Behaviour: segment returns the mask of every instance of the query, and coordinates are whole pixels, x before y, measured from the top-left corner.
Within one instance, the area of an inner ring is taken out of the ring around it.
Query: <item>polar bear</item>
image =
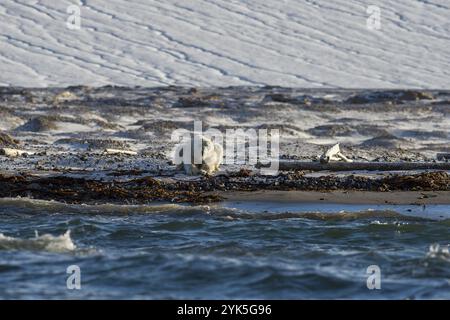
[[[218,171],[223,159],[223,150],[222,146],[214,142],[208,138],[202,135],[191,134],[190,138],[186,140],[178,146],[175,152],[175,157],[178,158],[179,169],[184,169],[187,175],[197,175],[202,174],[206,176]],[[201,155],[201,162],[195,163],[195,139],[202,143],[197,145],[201,148],[201,153],[199,151],[199,157]],[[190,150],[190,156],[189,160],[184,159],[184,154],[185,150]]]

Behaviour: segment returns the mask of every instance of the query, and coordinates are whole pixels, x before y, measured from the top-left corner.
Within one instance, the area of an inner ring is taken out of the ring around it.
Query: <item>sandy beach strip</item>
[[[220,194],[226,201],[239,202],[269,202],[292,203],[317,203],[354,204],[381,204],[404,205],[450,204],[450,191],[399,191],[383,192],[361,191],[333,191],[327,192],[305,191],[297,191],[261,190],[259,191],[231,191],[221,192]]]

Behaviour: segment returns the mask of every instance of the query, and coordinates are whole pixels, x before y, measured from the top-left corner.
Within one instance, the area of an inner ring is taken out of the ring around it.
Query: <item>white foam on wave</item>
[[[6,236],[2,233],[0,233],[0,250],[27,250],[34,251],[63,252],[70,252],[75,250],[76,246],[73,241],[70,235],[70,230],[59,236],[55,236],[48,234],[39,235],[36,231],[36,237],[27,239]]]
[[[435,243],[430,245],[429,249],[426,255],[427,258],[434,259],[439,259],[450,262],[450,244],[444,245],[442,245]]]

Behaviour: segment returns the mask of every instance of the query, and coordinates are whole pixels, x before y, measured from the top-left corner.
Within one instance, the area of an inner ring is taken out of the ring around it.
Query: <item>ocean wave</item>
[[[391,210],[365,210],[363,211],[349,212],[345,211],[333,212],[292,212],[272,213],[268,212],[260,213],[244,213],[233,215],[229,215],[229,218],[251,219],[268,220],[290,219],[301,218],[315,220],[322,220],[326,221],[331,220],[351,220],[366,219],[395,218],[405,220],[427,220],[427,219],[419,217],[406,216]]]
[[[56,252],[58,253],[75,251],[76,247],[70,236],[70,229],[67,232],[59,236],[55,236],[48,234],[38,235],[36,231],[36,237],[27,239],[6,236],[2,233],[0,233],[0,250],[18,250],[41,251]]]
[[[78,214],[125,214],[136,213],[136,214],[169,212],[185,210],[191,210],[192,206],[183,205],[177,204],[165,203],[146,205],[137,205],[107,204],[68,204],[61,202],[50,200],[42,200],[23,197],[19,197],[15,198],[0,198],[0,207],[11,207],[19,210],[23,213],[43,212],[52,213],[61,213],[59,212]],[[197,208],[207,210],[209,206],[194,206]]]
[[[395,219],[399,221],[434,221],[431,216],[425,213],[421,214],[407,214],[398,206],[385,206],[379,209],[363,208],[350,208],[342,210],[343,205],[335,204],[335,211],[328,208],[322,210],[318,209],[305,208],[302,203],[296,208],[291,208],[284,210],[271,210],[267,208],[234,207],[232,203],[226,204],[197,205],[166,203],[159,203],[143,205],[99,204],[95,205],[89,204],[68,204],[55,201],[39,200],[28,198],[0,198],[0,214],[24,214],[29,215],[45,213],[49,214],[98,215],[125,215],[154,214],[190,216],[204,215],[204,216],[228,221],[241,220],[279,220],[300,218],[305,219],[329,221],[336,220],[347,220],[374,219],[374,224],[381,223],[378,219]],[[439,223],[449,223],[450,219],[442,217]]]

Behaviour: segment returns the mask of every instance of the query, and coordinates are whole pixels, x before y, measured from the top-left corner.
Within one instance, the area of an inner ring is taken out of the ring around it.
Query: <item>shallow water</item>
[[[183,206],[170,204],[150,206],[126,206],[108,205],[96,206],[74,205],[24,199],[1,199],[0,204],[0,299],[60,298],[143,299],[162,298],[293,298],[366,298],[371,299],[390,298],[405,299],[450,298],[450,256],[448,252],[450,219],[450,206],[418,208],[422,213],[408,211],[409,207],[385,206],[381,207],[310,204],[276,204],[228,203],[211,206]],[[81,290],[68,290],[66,268],[71,265],[78,265],[81,270]],[[381,270],[381,290],[368,290],[366,268],[371,265],[378,265]],[[438,212],[444,217],[437,217],[432,212]]]

